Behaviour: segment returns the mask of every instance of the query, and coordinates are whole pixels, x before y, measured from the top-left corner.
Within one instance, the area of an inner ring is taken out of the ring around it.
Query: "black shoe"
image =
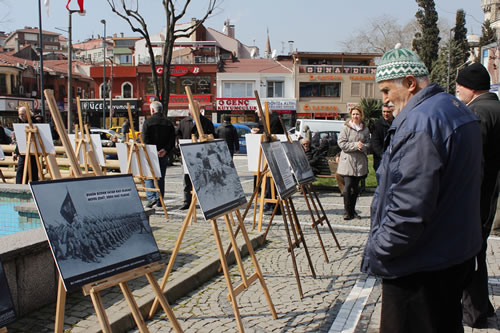
[[[178,208],[181,210],[186,210],[190,207],[190,203],[185,203],[182,207]]]
[[[158,201],[155,206],[159,208],[162,208],[162,205],[160,201]]]
[[[343,218],[345,220],[352,220],[354,217],[350,215],[345,214]]]
[[[151,208],[157,203],[157,199],[155,199],[148,201],[148,203],[146,205],[147,208]]]
[[[361,216],[358,214],[356,213],[355,212],[353,217],[357,219],[361,219]]]

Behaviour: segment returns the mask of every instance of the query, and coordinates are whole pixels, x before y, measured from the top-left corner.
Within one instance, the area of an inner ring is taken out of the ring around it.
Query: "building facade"
[[[382,54],[335,53],[293,52],[292,56],[294,64],[294,74],[296,79],[297,117],[311,119],[343,119],[347,117],[349,111],[354,105],[359,104],[362,98],[378,99],[382,98],[375,81],[376,66],[374,60]]]

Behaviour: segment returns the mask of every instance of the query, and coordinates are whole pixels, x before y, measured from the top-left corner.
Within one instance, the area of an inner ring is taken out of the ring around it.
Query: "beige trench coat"
[[[367,154],[370,148],[370,134],[368,128],[362,123],[361,130],[357,131],[351,125],[349,119],[345,124],[340,133],[337,142],[342,151],[341,152],[338,166],[337,173],[344,176],[364,176],[368,174],[368,161]],[[360,141],[364,144],[363,150],[358,150],[357,142]]]

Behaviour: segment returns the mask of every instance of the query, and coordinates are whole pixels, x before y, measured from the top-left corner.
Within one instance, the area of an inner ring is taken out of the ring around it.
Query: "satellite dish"
[[[275,49],[272,51],[271,58],[275,59],[277,55],[277,50]]]

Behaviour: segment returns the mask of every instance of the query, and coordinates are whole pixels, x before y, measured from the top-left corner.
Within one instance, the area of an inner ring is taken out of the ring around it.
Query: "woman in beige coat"
[[[347,120],[338,137],[338,145],[342,149],[338,166],[337,173],[343,176],[345,185],[343,194],[345,215],[343,220],[350,220],[355,217],[359,218],[359,216],[355,211],[355,206],[359,191],[359,181],[368,174],[368,164],[367,153],[369,149],[369,130],[364,124],[363,120],[364,116],[363,112],[360,106],[356,106],[350,110],[350,119]]]

